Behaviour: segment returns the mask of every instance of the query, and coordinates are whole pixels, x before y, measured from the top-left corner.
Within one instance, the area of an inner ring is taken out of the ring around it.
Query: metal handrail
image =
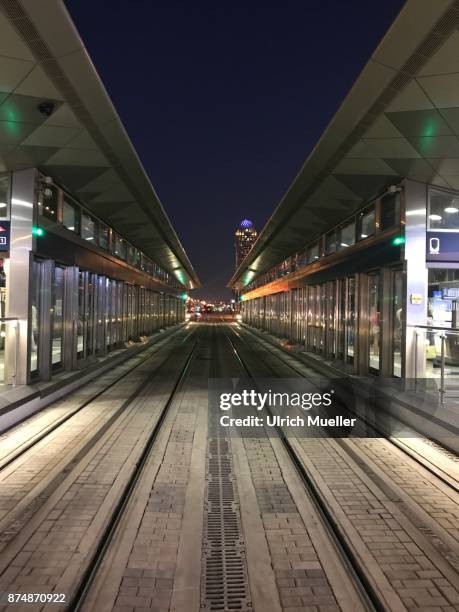
[[[421,330],[421,329],[433,332],[441,332],[439,335],[441,341],[440,360],[440,386],[439,391],[441,403],[444,403],[444,398],[446,393],[445,376],[446,355],[445,346],[445,342],[448,335],[459,335],[459,328],[453,328],[423,325],[415,325],[411,324],[406,326],[412,328],[413,328],[415,337],[414,348],[414,374],[415,390],[417,387],[417,383],[418,379],[417,375],[418,365],[418,337],[419,335],[417,330]]]
[[[408,324],[407,327],[425,329],[429,330],[450,331],[455,332],[459,332],[459,328],[453,328],[443,327],[424,325],[418,325]]]

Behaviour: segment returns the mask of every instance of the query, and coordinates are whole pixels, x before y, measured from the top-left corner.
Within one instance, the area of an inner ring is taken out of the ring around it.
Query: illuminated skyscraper
[[[249,252],[257,238],[257,232],[254,227],[252,222],[248,219],[244,219],[236,230],[235,235],[235,258],[236,270],[240,264]]]

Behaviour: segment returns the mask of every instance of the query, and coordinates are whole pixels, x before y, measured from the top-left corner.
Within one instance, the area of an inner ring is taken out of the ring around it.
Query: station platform
[[[209,380],[253,380],[284,378],[316,380],[310,366],[236,322],[205,322],[186,324],[140,353],[4,432],[0,440],[0,610],[69,610],[130,612],[159,611],[237,610],[263,612],[319,612],[367,610],[411,610],[452,612],[459,609],[459,466],[456,455],[420,435],[402,440],[392,439],[377,431],[369,437],[332,437],[320,427],[310,436],[295,435],[280,426],[275,433],[249,429],[247,434],[223,433],[215,428],[215,405],[209,401]]]

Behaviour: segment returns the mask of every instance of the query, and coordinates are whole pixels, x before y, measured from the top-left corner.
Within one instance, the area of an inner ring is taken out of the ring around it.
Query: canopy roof
[[[60,0],[0,0],[0,171],[37,167],[69,189],[91,211],[112,226],[137,247],[188,286],[198,287],[199,280],[172,226],[64,5]],[[49,117],[38,107],[45,102],[55,105]]]
[[[459,190],[459,2],[452,0],[408,0],[382,41],[375,51],[283,198],[261,232],[253,248],[228,283],[230,287],[241,288],[256,276],[280,262],[350,215],[367,200],[391,184],[395,184],[403,177]]]

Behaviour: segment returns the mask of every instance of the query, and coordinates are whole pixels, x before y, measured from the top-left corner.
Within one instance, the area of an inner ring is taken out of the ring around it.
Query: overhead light
[[[86,240],[89,240],[87,241],[92,240],[95,238],[92,236],[88,237],[87,236]]]
[[[410,216],[425,215],[426,211],[425,207],[421,209],[417,209],[411,210],[406,211],[406,216]]]
[[[455,213],[459,212],[459,208],[453,206],[449,206],[444,209],[444,212],[449,213]],[[1,207],[1,203],[0,205]]]
[[[341,241],[341,246],[344,247],[349,247],[349,244],[342,242]]]
[[[361,233],[360,237],[363,238],[369,237],[368,236],[368,235],[363,233]]]
[[[430,220],[434,221],[438,221],[442,220],[442,217],[440,215],[434,214],[430,214],[429,217]]]
[[[75,230],[74,226],[70,226],[66,228],[70,230],[73,231]]]

